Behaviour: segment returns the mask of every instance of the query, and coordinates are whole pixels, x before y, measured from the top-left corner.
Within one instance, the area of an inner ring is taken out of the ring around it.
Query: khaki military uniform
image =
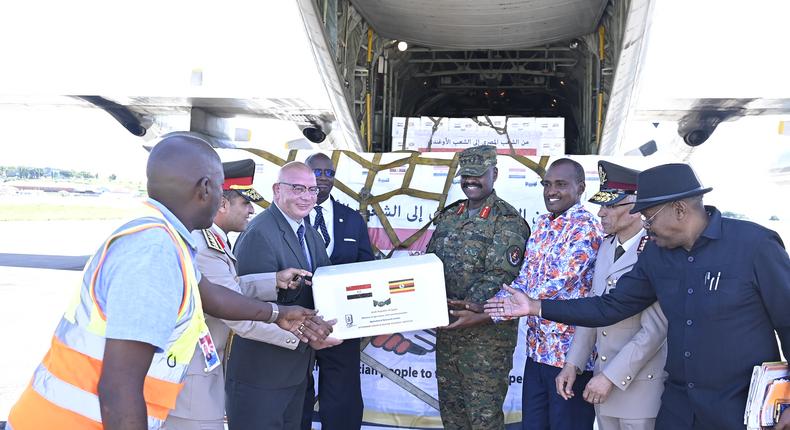
[[[657,302],[642,312],[610,326],[595,328],[578,327],[566,358],[567,362],[583,369],[594,347],[598,347],[594,371],[595,375],[603,373],[615,386],[605,402],[595,407],[598,420],[598,428],[602,430],[619,430],[625,428],[637,430],[653,430],[660,405],[666,377],[664,370],[667,354],[667,320]],[[616,238],[612,237],[604,240],[599,251],[594,273],[592,294],[600,296],[615,288],[619,277],[629,272],[637,261],[638,249],[643,242],[637,241],[615,262],[614,255],[617,244]],[[644,236],[644,230],[639,234]]]
[[[426,251],[435,254],[443,261],[447,298],[482,303],[494,296],[503,284],[510,284],[518,274],[523,260],[525,247],[530,231],[526,222],[513,207],[492,192],[479,210],[469,211],[466,199],[450,206],[437,217],[435,230]],[[440,411],[444,427],[448,429],[504,429],[503,401],[507,393],[513,352],[517,341],[517,320],[495,324],[491,323],[465,329],[439,330],[437,337],[436,358]]]
[[[178,397],[176,407],[170,414],[164,426],[164,430],[186,430],[197,429],[224,430],[225,402],[225,380],[222,365],[209,372],[204,371],[205,366],[202,352],[198,349],[195,353],[188,369],[183,388]],[[257,280],[241,284],[235,268],[235,257],[231,251],[224,232],[215,225],[209,229],[193,231],[193,236],[196,240],[198,251],[196,259],[196,265],[202,275],[212,282],[247,296],[266,301],[274,301],[277,297],[274,273],[256,275]],[[227,340],[231,331],[240,336],[276,345],[293,350],[300,344],[296,336],[274,324],[248,321],[226,321],[206,315],[206,321],[220,358],[224,358]]]

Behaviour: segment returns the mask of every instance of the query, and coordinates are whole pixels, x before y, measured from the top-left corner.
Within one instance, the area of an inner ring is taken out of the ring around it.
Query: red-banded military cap
[[[600,182],[600,188],[598,192],[589,199],[589,202],[606,206],[615,204],[631,194],[636,194],[637,188],[637,179],[640,172],[636,170],[628,168],[606,161],[602,160],[598,162],[598,170]]]
[[[251,202],[258,202],[264,199],[252,186],[255,170],[255,162],[251,159],[242,160],[222,163],[225,179],[223,186],[223,190],[234,190],[247,200]]]

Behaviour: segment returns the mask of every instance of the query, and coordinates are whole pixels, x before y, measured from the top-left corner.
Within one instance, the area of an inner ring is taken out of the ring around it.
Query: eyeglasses
[[[317,169],[313,169],[315,177],[317,178],[321,176],[322,174],[328,178],[334,178],[335,174],[335,170],[327,168],[328,169],[323,169],[315,168]]]
[[[294,184],[282,182],[278,182],[277,184],[282,185],[289,185],[292,189],[293,193],[296,195],[302,195],[308,190],[310,194],[317,195],[319,192],[319,187],[315,186],[308,187],[300,184]]]
[[[645,218],[644,216],[641,216],[641,220],[643,227],[647,230],[649,230],[652,225],[653,222],[656,217],[668,204],[669,203],[665,203],[660,209],[649,218]]]

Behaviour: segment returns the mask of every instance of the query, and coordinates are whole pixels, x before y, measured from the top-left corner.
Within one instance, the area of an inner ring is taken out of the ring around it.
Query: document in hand
[[[337,318],[332,337],[346,339],[433,328],[449,324],[442,262],[433,254],[421,255],[322,267],[315,271],[312,282],[315,307],[326,320]]]
[[[790,403],[790,383],[787,362],[770,362],[754,367],[744,418],[744,422],[748,430],[759,430],[763,427],[773,426],[778,418],[777,414],[784,404]]]

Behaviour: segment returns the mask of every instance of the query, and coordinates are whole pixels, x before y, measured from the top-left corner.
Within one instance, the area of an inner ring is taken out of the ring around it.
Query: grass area
[[[48,203],[22,203],[20,204],[4,202],[0,207],[0,221],[34,221],[55,220],[59,221],[72,220],[93,220],[116,219],[124,218],[134,214],[135,210],[127,207],[118,207],[99,205],[83,205]]]

